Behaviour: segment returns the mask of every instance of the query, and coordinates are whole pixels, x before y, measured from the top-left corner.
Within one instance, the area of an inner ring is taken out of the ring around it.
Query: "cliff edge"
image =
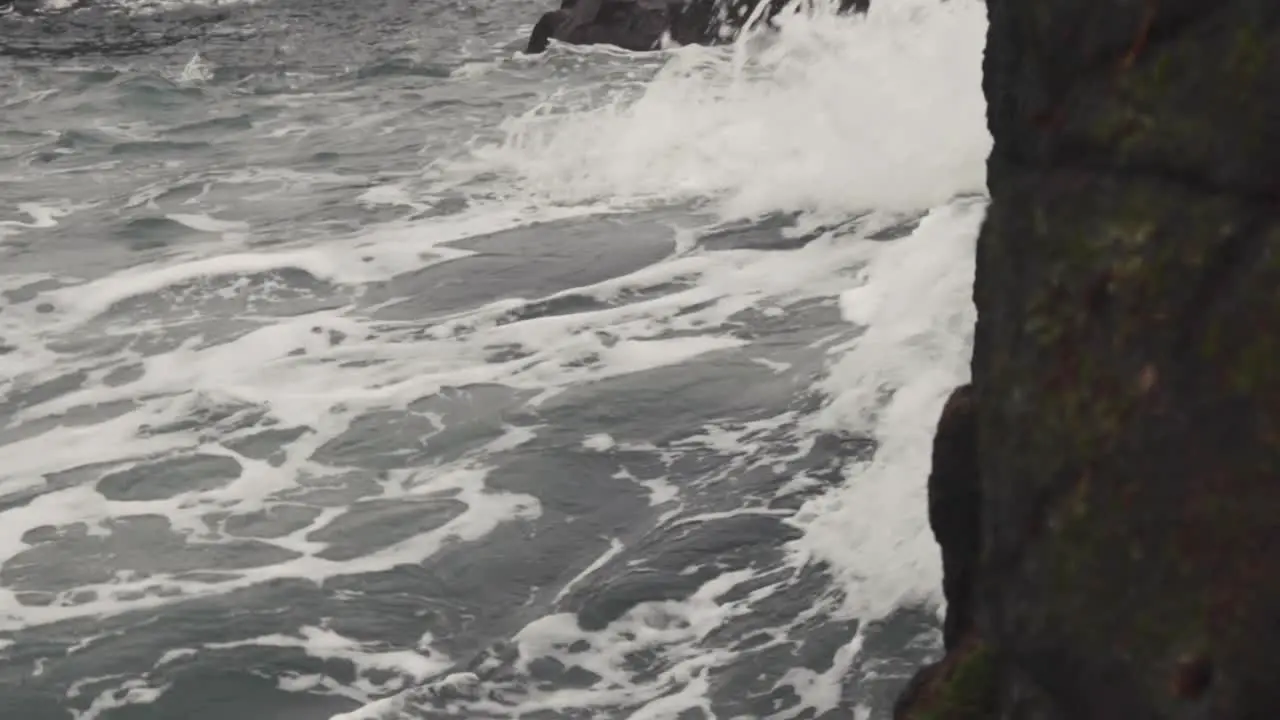
[[[971,386],[958,390],[941,416],[930,483],[930,521],[943,552],[948,606],[945,659],[921,672],[903,694],[895,715],[901,720],[1163,720],[1167,719],[1244,720],[1280,718],[1280,689],[1274,657],[1280,652],[1280,3],[1275,0],[988,0],[989,28],[983,80],[994,147],[987,164],[991,204],[979,238],[974,296],[978,313]]]

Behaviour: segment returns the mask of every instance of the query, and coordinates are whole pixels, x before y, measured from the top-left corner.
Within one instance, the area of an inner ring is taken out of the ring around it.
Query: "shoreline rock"
[[[546,50],[551,39],[574,45],[608,44],[634,51],[650,50],[657,47],[664,32],[679,45],[717,45],[731,42],[746,26],[761,3],[768,4],[759,21],[772,26],[775,19],[789,4],[789,0],[669,0],[665,11],[657,15],[650,11],[637,11],[630,2],[606,2],[602,4],[601,19],[577,27],[571,20],[572,8],[578,0],[562,0],[560,8],[542,13],[530,34],[525,50],[525,54],[539,54]],[[869,10],[870,0],[839,0],[836,12],[840,14],[864,14]]]
[[[957,588],[948,588],[948,655],[910,683],[894,715],[899,719],[1118,720],[1247,720],[1280,717],[1280,687],[1271,668],[1280,637],[1280,163],[1280,4],[1270,0],[1230,0],[1209,4],[1180,0],[988,1],[989,28],[983,79],[994,146],[987,165],[991,202],[978,242],[974,299],[978,312],[971,388],[979,493],[978,562],[970,580],[972,607],[949,607]],[[961,583],[973,561],[973,538],[953,529],[972,521],[962,501],[938,506],[945,519],[933,523],[949,583]],[[935,445],[930,498],[962,486],[944,459],[954,454],[944,411]],[[980,698],[971,704],[945,702],[952,697]]]

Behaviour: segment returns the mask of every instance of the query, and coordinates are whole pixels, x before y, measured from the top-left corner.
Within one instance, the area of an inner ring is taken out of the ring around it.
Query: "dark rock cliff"
[[[979,239],[974,297],[978,312],[971,387],[960,390],[941,418],[930,487],[932,525],[943,552],[949,610],[946,659],[920,673],[903,694],[896,714],[901,719],[1126,720],[1280,718],[1280,690],[1274,658],[1280,650],[1280,3],[1275,0],[990,0],[984,85],[994,146],[987,168],[992,201]]]

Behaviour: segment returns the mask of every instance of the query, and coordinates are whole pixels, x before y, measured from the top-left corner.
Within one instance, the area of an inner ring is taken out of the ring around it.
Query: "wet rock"
[[[953,392],[942,410],[933,444],[932,467],[928,482],[929,516],[931,528],[940,546],[943,560],[943,587],[947,610],[944,626],[944,647],[950,651],[973,626],[973,593],[980,555],[980,481],[977,464],[977,441],[972,386],[966,385]]]
[[[900,717],[992,717],[1055,720],[1202,718],[1229,720],[1280,716],[1280,688],[1271,669],[1280,635],[1280,522],[1280,342],[1280,205],[1280,6],[1271,0],[1092,2],[990,0],[984,83],[994,147],[987,166],[991,204],[978,241],[974,297],[978,312],[972,371],[981,491],[981,554],[971,631],[904,703]],[[928,698],[963,696],[975,676],[992,688],[993,707],[976,716]]]
[[[543,14],[534,26],[524,52],[536,54],[545,51],[550,39],[577,45],[607,44],[634,51],[652,50],[658,47],[664,33],[681,45],[715,45],[732,41],[747,25],[760,4],[767,3],[760,16],[762,21],[773,25],[776,17],[788,7],[790,0],[674,0],[662,6],[654,3],[602,2],[590,20],[579,23],[574,15],[578,0],[562,0],[559,9]],[[838,13],[865,13],[869,8],[870,0],[841,0],[838,5]]]
[[[948,656],[919,670],[904,687],[894,708],[894,720],[942,716],[956,720],[983,720],[991,716],[995,702],[994,672],[989,649],[976,639],[975,618],[976,585],[981,556],[981,481],[978,465],[977,418],[972,385],[963,385],[952,392],[941,412],[933,443],[930,475],[928,481],[928,510],[931,529],[941,549],[943,569],[943,589],[947,604],[942,637]],[[958,689],[959,681],[977,686]],[[972,670],[974,662],[981,663],[981,670]]]
[[[971,634],[963,643],[956,644],[943,660],[925,667],[907,684],[894,708],[894,720],[924,720],[933,718],[951,720],[992,720],[997,717],[994,710],[997,696],[996,667],[991,648]]]

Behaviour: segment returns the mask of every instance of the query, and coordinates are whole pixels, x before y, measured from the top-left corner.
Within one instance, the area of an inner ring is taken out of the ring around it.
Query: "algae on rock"
[[[1273,654],[1280,645],[1280,4],[1274,0],[1039,0],[990,0],[984,87],[994,144],[987,168],[992,201],[979,238],[974,298],[978,313],[972,371],[981,530],[973,602],[973,639],[988,650],[995,693],[988,717],[1075,720],[1240,719],[1280,717],[1280,683],[1275,683]],[[959,674],[939,672],[962,650],[949,647],[950,656],[912,689],[914,702],[944,694]],[[907,702],[898,717],[952,720],[971,716]],[[948,481],[936,453],[932,484]]]

